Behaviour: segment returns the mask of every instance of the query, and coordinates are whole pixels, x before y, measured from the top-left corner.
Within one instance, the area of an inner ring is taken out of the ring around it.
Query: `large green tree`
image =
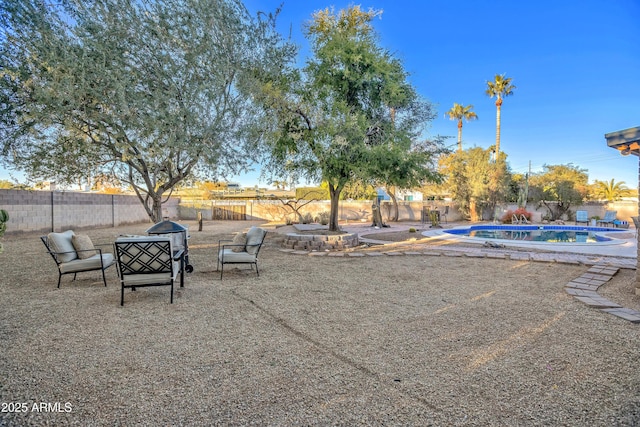
[[[38,0],[5,0],[0,8],[0,18],[3,30],[0,36],[0,144],[5,165],[24,170],[32,177],[70,183],[98,174],[109,174],[134,189],[153,221],[162,219],[162,202],[175,186],[191,177],[222,176],[242,171],[251,159],[244,145],[258,135],[251,127],[255,113],[248,90],[251,79],[287,55],[288,49],[274,30],[273,16],[251,17],[240,0],[56,0],[45,2]]]
[[[394,162],[409,152],[426,124],[435,117],[430,104],[419,97],[410,83],[400,61],[378,45],[372,21],[380,13],[374,10],[364,11],[357,5],[336,13],[331,8],[316,12],[306,27],[306,35],[310,41],[312,56],[301,71],[285,69],[263,86],[263,99],[268,110],[275,112],[270,120],[277,126],[271,129],[271,165],[276,168],[266,170],[328,183],[331,203],[329,229],[338,230],[338,206],[341,192],[350,181],[359,179],[366,181],[380,177],[385,166],[379,163],[372,167],[379,159],[393,157],[387,167],[396,167]],[[422,151],[427,158],[432,152]],[[426,159],[422,163],[422,167],[427,167]]]
[[[398,221],[399,213],[397,197],[396,193],[398,189],[405,189],[420,188],[425,182],[438,183],[442,181],[442,177],[437,171],[437,165],[433,163],[436,159],[435,154],[443,154],[441,138],[434,141],[413,142],[408,140],[402,141],[395,141],[387,146],[376,147],[371,154],[371,158],[367,164],[368,175],[372,177],[370,181],[375,184],[385,187],[387,193],[391,198],[394,208],[391,220]]]
[[[479,119],[476,113],[472,111],[473,105],[462,106],[462,104],[454,103],[453,107],[448,111],[446,113],[451,120],[456,120],[457,122],[458,133],[457,136],[458,146],[458,150],[461,151],[462,149],[462,136],[463,120],[469,121]]]
[[[530,191],[531,199],[546,207],[549,213],[548,218],[553,221],[561,219],[562,215],[569,214],[569,209],[573,206],[582,204],[588,192],[588,176],[587,171],[572,164],[564,165],[544,165],[544,169],[542,173],[533,174],[530,179]]]
[[[496,74],[493,81],[487,81],[487,88],[485,92],[490,98],[496,97],[495,106],[496,104],[496,142],[495,147],[496,153],[500,153],[501,118],[501,107],[503,102],[503,98],[512,95],[514,90],[516,89],[516,86],[512,84],[512,78],[504,76],[505,74],[500,75]]]
[[[484,210],[494,212],[497,204],[503,202],[509,197],[510,191],[511,174],[506,161],[507,157],[503,152],[494,157],[493,148],[485,149],[474,147],[469,149],[456,152],[442,158],[440,164],[440,170],[446,177],[446,184],[453,200],[457,202],[460,211],[472,221],[478,221],[482,216]]]

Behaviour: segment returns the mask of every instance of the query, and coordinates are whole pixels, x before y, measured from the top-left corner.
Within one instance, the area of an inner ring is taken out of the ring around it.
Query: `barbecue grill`
[[[188,274],[193,272],[193,268],[189,263],[188,239],[189,239],[188,231],[187,227],[172,221],[166,220],[158,223],[146,230],[149,235],[170,235],[174,249],[177,250],[184,250],[184,256],[185,270]]]

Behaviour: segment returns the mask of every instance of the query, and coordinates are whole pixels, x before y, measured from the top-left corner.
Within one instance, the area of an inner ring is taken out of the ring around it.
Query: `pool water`
[[[501,226],[480,225],[466,228],[446,230],[447,233],[468,237],[483,239],[490,239],[513,240],[533,242],[558,243],[595,243],[612,241],[613,239],[601,235],[600,232],[615,232],[624,231],[615,229],[598,227],[598,228],[591,227],[588,229],[584,227],[560,226],[511,226],[507,225]]]
[[[559,242],[570,243],[574,242],[585,243],[589,243],[612,240],[608,238],[596,235],[595,233],[582,231],[569,231],[551,230],[529,231],[502,230],[478,230],[469,232],[468,236],[472,237],[488,239],[518,240],[544,242]]]

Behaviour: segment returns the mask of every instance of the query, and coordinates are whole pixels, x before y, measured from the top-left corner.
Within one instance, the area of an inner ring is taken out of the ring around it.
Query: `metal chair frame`
[[[170,303],[173,303],[174,285],[175,278],[174,261],[180,260],[180,287],[184,287],[184,250],[172,252],[171,238],[150,238],[133,240],[115,241],[114,246],[118,268],[118,274],[121,284],[121,306],[124,305],[124,290],[129,287],[133,292],[139,287],[164,286],[170,286]],[[127,276],[136,275],[136,276],[157,274],[168,273],[166,278],[160,280],[144,283],[126,283]]]

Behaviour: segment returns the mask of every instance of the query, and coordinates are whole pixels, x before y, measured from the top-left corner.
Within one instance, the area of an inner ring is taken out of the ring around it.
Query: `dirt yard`
[[[639,326],[581,304],[564,291],[564,284],[588,270],[586,266],[483,258],[414,255],[346,257],[297,255],[280,251],[281,233],[272,228],[259,257],[260,275],[244,266],[226,270],[222,281],[216,271],[217,242],[259,222],[206,222],[202,232],[190,222],[189,255],[195,271],[187,276],[185,287],[176,291],[174,304],[169,304],[169,287],[145,288],[126,292],[123,308],[115,267],[108,269],[106,288],[96,272],[81,274],[75,282],[67,275],[57,290],[57,271],[36,234],[5,235],[5,252],[0,255],[0,402],[0,425],[279,425],[424,425],[631,426],[640,424]],[[611,300],[640,308],[633,291],[635,271],[623,270],[601,290]],[[119,234],[144,234],[147,224],[111,229],[77,231],[90,236],[94,243],[110,245]],[[394,241],[407,236],[384,236]]]

